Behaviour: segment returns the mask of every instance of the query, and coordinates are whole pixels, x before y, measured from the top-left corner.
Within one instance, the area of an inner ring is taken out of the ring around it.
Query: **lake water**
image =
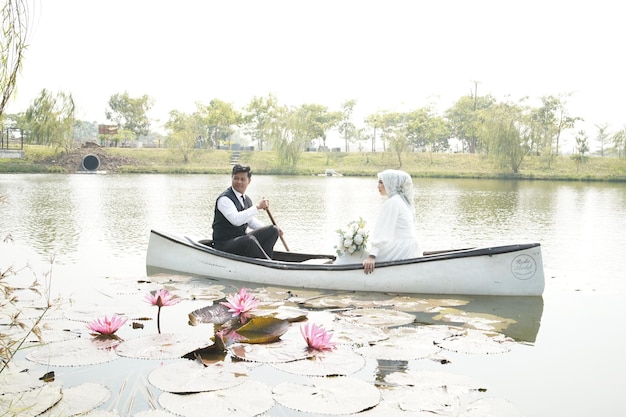
[[[623,377],[626,372],[626,332],[619,322],[626,312],[626,184],[530,181],[415,179],[416,229],[425,250],[530,242],[541,242],[547,286],[543,297],[521,306],[500,306],[501,300],[471,300],[470,306],[484,305],[492,311],[517,312],[520,324],[504,331],[519,341],[509,353],[498,355],[456,355],[445,371],[467,375],[484,382],[492,395],[509,400],[526,416],[621,416],[626,408]],[[201,237],[210,235],[214,199],[230,182],[228,175],[104,175],[92,174],[58,175],[0,174],[0,192],[7,200],[0,207],[0,234],[10,234],[15,244],[28,249],[29,260],[45,265],[54,256],[51,295],[76,298],[93,290],[106,291],[107,280],[131,285],[145,278],[145,253],[150,228]],[[292,251],[333,253],[337,229],[362,216],[372,227],[381,204],[375,178],[253,176],[248,192],[254,199],[269,198],[274,219],[284,231],[284,238]],[[90,378],[86,372],[56,370],[66,380]],[[442,365],[420,360],[407,366],[441,369]],[[0,255],[0,268],[12,261],[4,250]],[[274,415],[305,415],[278,409]],[[362,372],[378,373],[382,370],[374,365]],[[102,408],[115,409],[119,404],[112,400]],[[264,212],[258,218],[270,223]],[[433,316],[418,318],[427,323]]]

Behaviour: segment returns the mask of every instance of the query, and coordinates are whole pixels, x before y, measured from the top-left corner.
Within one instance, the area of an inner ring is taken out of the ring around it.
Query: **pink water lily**
[[[149,303],[158,307],[157,318],[157,329],[159,334],[161,333],[160,326],[160,312],[162,307],[174,305],[181,301],[181,299],[164,289],[159,289],[159,290],[147,293],[145,297],[145,301],[149,302]]]
[[[100,334],[100,335],[111,336],[118,330],[126,323],[127,319],[120,316],[116,315],[109,317],[105,315],[103,318],[99,318],[93,321],[86,326],[93,332]]]
[[[228,312],[233,312],[232,316],[240,318],[241,323],[245,323],[246,320],[250,318],[251,314],[259,306],[259,301],[255,299],[254,295],[248,292],[245,287],[240,289],[238,293],[232,296],[226,298],[226,302],[219,303],[229,308]]]
[[[310,324],[301,325],[300,329],[301,333],[305,340],[309,348],[314,349],[320,351],[331,350],[335,348],[335,343],[330,341],[332,337],[332,333],[328,332],[322,327],[315,324],[308,325]]]
[[[147,293],[145,299],[145,300],[153,305],[160,307],[166,306],[170,306],[180,302],[181,299],[172,294],[164,289],[159,289],[159,290]]]

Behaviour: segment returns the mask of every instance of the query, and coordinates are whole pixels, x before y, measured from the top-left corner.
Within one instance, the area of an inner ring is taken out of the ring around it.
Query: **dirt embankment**
[[[92,142],[87,142],[80,148],[72,150],[70,153],[64,153],[55,159],[44,161],[44,163],[63,168],[63,170],[69,173],[79,171],[100,171],[115,172],[121,166],[136,165],[143,165],[142,161],[127,157],[108,154],[107,150]],[[97,158],[90,157],[86,159],[84,158],[91,155]]]

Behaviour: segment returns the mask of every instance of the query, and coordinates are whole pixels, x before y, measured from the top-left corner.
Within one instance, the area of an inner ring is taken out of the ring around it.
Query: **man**
[[[258,204],[254,205],[251,199],[245,193],[247,188],[251,181],[252,172],[249,166],[244,166],[237,164],[232,168],[231,186],[227,189],[217,198],[214,212],[213,231],[213,237],[214,247],[219,250],[239,255],[257,258],[271,259],[273,254],[273,247],[282,231],[275,225],[266,226],[255,217],[258,212],[269,208],[269,200],[263,198]]]

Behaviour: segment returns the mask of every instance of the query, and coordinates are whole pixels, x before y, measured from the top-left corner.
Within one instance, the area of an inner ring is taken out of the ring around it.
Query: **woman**
[[[368,256],[363,262],[364,272],[368,274],[374,271],[376,261],[388,261],[413,258],[422,256],[422,251],[416,238],[413,199],[413,183],[409,174],[400,170],[386,170],[378,174],[378,189],[380,194],[387,197],[383,204],[374,229],[371,236],[371,249]]]

